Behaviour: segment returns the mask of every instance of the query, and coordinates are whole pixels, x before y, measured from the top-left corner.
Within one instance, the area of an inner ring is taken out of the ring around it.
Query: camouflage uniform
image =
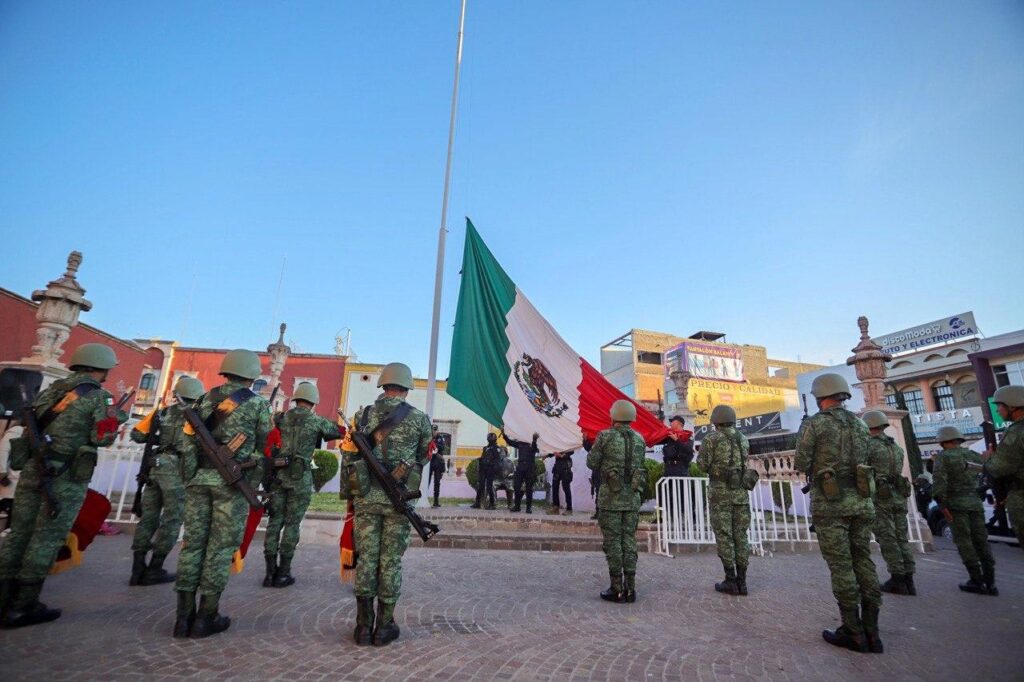
[[[958,551],[972,581],[978,584],[993,582],[984,578],[993,575],[995,562],[988,543],[982,502],[977,493],[977,474],[966,467],[968,462],[981,464],[981,457],[967,448],[957,447],[943,450],[937,456],[934,467],[932,495],[942,508],[949,510],[953,517],[950,525]]]
[[[182,431],[184,423],[183,409],[179,403],[164,408],[159,414],[158,443],[154,453],[156,458],[142,494],[142,514],[136,527],[132,547],[133,552],[145,553],[151,550],[155,556],[166,556],[177,541],[183,517],[185,494],[179,452],[183,445],[185,436]],[[145,443],[149,435],[133,428],[129,435],[134,442]]]
[[[61,509],[55,519],[51,518],[45,496],[40,489],[41,473],[31,456],[24,462],[14,499],[11,531],[0,550],[0,610],[10,606],[10,615],[43,606],[37,602],[45,580],[58,551],[65,541],[85,498],[88,485],[97,462],[97,448],[111,445],[116,435],[116,424],[108,424],[107,410],[113,403],[111,396],[95,379],[83,372],[75,372],[66,378],[56,381],[38,395],[32,403],[36,416],[41,417],[77,386],[88,385],[94,389],[75,400],[42,431],[53,440],[46,461],[59,472],[52,480],[53,494]],[[20,450],[22,457],[28,450],[28,435],[12,443],[12,456]],[[101,422],[114,428],[101,435],[96,426]],[[128,416],[120,411],[115,418],[117,423],[124,423]]]
[[[710,519],[715,535],[718,555],[722,562],[728,579],[738,568],[744,572],[749,562],[749,546],[747,534],[751,516],[748,491],[744,488],[739,477],[744,469],[749,450],[748,440],[732,426],[719,426],[702,441],[697,464],[707,472],[710,480],[709,489]]]
[[[216,612],[216,601],[226,586],[233,554],[242,541],[249,505],[238,488],[226,484],[194,437],[185,437],[182,452],[185,461],[186,496],[184,522],[185,533],[178,561],[178,570],[175,588],[179,593],[192,594],[198,591],[204,598],[211,597],[211,609]],[[254,396],[240,404],[212,430],[212,434],[217,443],[226,444],[240,432],[247,437],[233,457],[241,463],[260,456],[272,424],[268,401],[260,396]],[[218,404],[240,389],[250,387],[251,381],[230,381],[211,390],[196,402],[195,408],[201,418],[208,419]],[[259,482],[261,468],[249,469],[248,480],[255,486]]]
[[[874,516],[873,500],[858,495],[856,480],[857,465],[867,465],[869,433],[866,426],[852,413],[840,405],[819,412],[804,421],[799,433],[795,462],[797,470],[814,475],[814,484],[811,491],[812,517],[822,555],[830,569],[833,593],[839,605],[844,629],[856,636],[877,633],[877,618],[882,599],[876,569],[871,557],[870,542]],[[840,491],[836,499],[828,499],[823,489],[824,475],[830,468]]]
[[[986,470],[995,478],[1007,482],[1009,489],[1006,499],[1006,508],[1022,549],[1024,549],[1024,420],[1018,420],[1009,426],[994,454],[986,465]]]
[[[908,540],[908,510],[907,499],[900,490],[901,486],[911,491],[911,485],[903,477],[904,452],[889,435],[880,434],[871,436],[869,443],[869,463],[874,469],[876,484],[874,534],[890,574],[895,577],[913,576],[916,564]]]
[[[313,485],[311,466],[314,450],[325,440],[335,440],[342,436],[337,424],[315,413],[308,407],[302,406],[293,408],[284,415],[280,425],[282,442],[281,454],[290,458],[289,466],[278,473],[271,497],[271,512],[264,541],[264,554],[269,557],[275,557],[280,551],[281,561],[280,573],[288,574],[290,563],[299,540],[299,527],[310,502]]]
[[[358,557],[356,568],[355,591],[357,598],[378,598],[380,603],[393,607],[400,595],[402,578],[401,559],[409,544],[410,528],[408,520],[393,508],[386,494],[371,476],[368,490],[362,495],[354,498],[355,521],[354,526],[355,546]],[[430,422],[426,414],[413,408],[400,423],[392,429],[383,443],[374,443],[374,453],[389,470],[403,460],[411,466],[406,486],[410,490],[418,489],[432,434]],[[397,397],[383,397],[365,409],[370,411],[365,426],[360,426],[360,432],[371,434],[403,400]],[[346,453],[346,465],[352,461],[352,456]]]
[[[625,589],[629,589],[635,579],[637,560],[636,532],[642,500],[641,491],[646,487],[645,448],[644,438],[627,424],[617,423],[612,427],[599,433],[587,457],[587,467],[600,473],[602,483],[598,497],[599,523],[603,537],[603,550],[606,556],[613,590],[617,587],[619,592],[623,591],[623,576],[625,576]],[[632,480],[626,480],[626,469],[631,471]],[[631,459],[627,468],[627,456]]]

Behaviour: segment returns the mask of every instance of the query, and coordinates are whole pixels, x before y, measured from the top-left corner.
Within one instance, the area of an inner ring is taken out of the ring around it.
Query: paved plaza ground
[[[919,597],[886,597],[882,618],[885,655],[860,655],[827,646],[820,637],[821,628],[836,626],[837,616],[823,561],[817,553],[781,553],[751,560],[749,598],[732,598],[712,591],[721,567],[709,551],[675,558],[641,554],[637,604],[608,604],[597,598],[607,579],[602,555],[590,552],[563,553],[414,549],[407,554],[404,594],[396,615],[403,632],[400,640],[387,648],[355,647],[351,640],[355,606],[350,585],[338,582],[336,549],[313,545],[301,546],[294,565],[297,585],[282,590],[259,587],[263,560],[258,551],[243,574],[233,577],[221,605],[233,621],[229,632],[204,640],[171,639],[174,599],[171,585],[129,588],[130,535],[98,538],[82,566],[48,581],[45,602],[65,609],[57,623],[0,633],[0,679],[231,679],[514,680],[806,679],[1007,680],[1024,676],[1024,551],[995,544],[1002,596],[995,598],[960,593],[955,584],[965,576],[953,547],[940,539],[938,551],[919,558]]]

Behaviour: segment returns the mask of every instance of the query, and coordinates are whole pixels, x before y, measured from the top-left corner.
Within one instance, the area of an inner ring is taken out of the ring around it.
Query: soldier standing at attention
[[[816,530],[820,551],[830,569],[833,593],[839,605],[842,623],[838,629],[822,631],[823,638],[829,643],[859,652],[883,653],[883,647],[878,628],[881,594],[875,568],[870,552],[870,542],[874,516],[871,488],[873,476],[867,464],[869,435],[865,424],[842,405],[851,395],[849,385],[840,374],[826,373],[814,378],[811,390],[819,409],[818,413],[804,420],[798,435],[795,462],[796,469],[813,477],[811,496],[812,521]]]
[[[981,464],[981,456],[962,446],[965,439],[956,427],[944,426],[939,429],[936,437],[942,448],[934,463],[932,495],[951,527],[953,538],[961,558],[968,572],[969,580],[958,585],[962,591],[980,594],[999,595],[995,584],[994,567],[995,563],[987,538],[983,505],[977,494],[977,472],[970,469],[968,464]]]
[[[890,574],[890,579],[880,586],[883,592],[901,595],[917,595],[914,582],[915,562],[908,542],[907,499],[913,491],[911,484],[903,475],[904,453],[892,438],[884,433],[890,422],[882,411],[869,411],[861,417],[868,427],[871,438],[869,442],[869,462],[875,473],[875,520],[873,531]]]
[[[310,503],[313,486],[311,467],[314,451],[322,441],[336,440],[343,436],[343,427],[313,412],[313,408],[320,400],[317,387],[309,382],[300,382],[292,398],[293,407],[282,416],[280,425],[281,453],[288,460],[288,465],[278,473],[271,496],[272,513],[268,522],[264,543],[266,570],[263,586],[284,587],[292,585],[295,581],[290,572],[292,560],[299,540],[301,522]]]
[[[493,433],[487,433],[487,445],[483,447],[478,466],[478,482],[476,499],[471,508],[480,509],[486,493],[488,501],[486,509],[495,510],[494,478],[501,465],[501,453],[497,443],[497,436]]]
[[[183,518],[185,493],[179,452],[182,447],[184,419],[182,404],[176,403],[148,416],[131,430],[130,437],[134,442],[145,443],[152,438],[156,439],[157,446],[152,453],[156,458],[144,480],[137,479],[138,485],[145,485],[142,496],[142,514],[135,529],[132,545],[133,563],[129,584],[146,586],[172,582],[176,577],[163,568],[164,561],[177,541]],[[173,395],[191,406],[206,390],[199,380],[183,374],[174,385]],[[146,556],[151,549],[153,554],[147,567]]]
[[[990,457],[985,466],[987,472],[995,479],[1006,482],[1008,490],[1005,506],[1022,549],[1024,549],[1024,386],[1010,385],[999,388],[992,398],[1002,419],[1013,422],[1006,431],[1002,440],[994,451],[986,451],[986,458]]]
[[[643,437],[629,426],[636,418],[636,406],[628,400],[618,400],[611,407],[610,416],[614,426],[598,434],[587,456],[587,467],[601,474],[602,482],[599,497],[599,524],[603,537],[603,548],[608,565],[611,582],[610,587],[599,595],[603,600],[615,602],[634,602],[636,598],[635,578],[637,563],[636,532],[642,500],[641,492],[646,487],[645,444]]]
[[[716,541],[718,555],[723,565],[726,580],[715,585],[716,591],[733,595],[746,595],[748,591],[746,581],[750,550],[747,535],[751,516],[748,492],[742,479],[749,453],[749,444],[745,436],[735,429],[736,413],[729,405],[718,405],[713,409],[710,420],[716,429],[703,440],[698,465],[709,474],[709,491],[710,518]]]
[[[515,470],[513,483],[515,500],[512,512],[520,512],[525,486],[526,504],[526,514],[532,514],[532,506],[534,487],[536,479],[536,471],[535,467],[536,455],[540,452],[537,443],[540,434],[534,433],[531,442],[520,441],[512,439],[502,429],[502,436],[509,445],[517,450],[518,457]]]
[[[566,503],[565,515],[572,515],[572,506],[571,483],[573,478],[572,463],[573,450],[544,455],[544,459],[554,456],[555,460],[552,470],[552,503],[547,514],[559,515],[560,503],[559,488],[563,490]]]
[[[434,499],[432,507],[436,508],[440,507],[439,499],[441,480],[446,470],[446,463],[445,456],[447,448],[444,438],[438,433],[437,426],[433,424],[432,428],[434,448],[429,464],[429,474],[432,478],[433,484],[433,495]]]
[[[249,505],[238,488],[227,484],[195,437],[188,437],[184,441],[186,493],[183,545],[179,554],[176,586],[178,598],[174,637],[202,638],[227,630],[231,619],[218,613],[220,597],[227,584],[232,556],[242,542]],[[253,351],[240,349],[227,352],[218,372],[226,381],[197,400],[195,409],[219,444],[227,444],[240,433],[246,438],[234,455],[234,459],[242,465],[254,458],[261,458],[267,437],[272,425],[269,402],[251,391],[252,382],[262,373],[260,359]],[[261,470],[258,466],[250,469],[249,483],[258,484]],[[184,431],[187,436],[195,435],[187,422]],[[201,596],[197,613],[195,600],[197,591]]]
[[[27,434],[11,443],[11,466],[22,471],[14,496],[11,531],[0,550],[0,616],[5,627],[13,628],[49,622],[61,617],[61,610],[48,608],[38,600],[49,570],[66,538],[85,499],[87,488],[97,462],[97,448],[113,444],[119,425],[127,421],[127,414],[120,411],[112,413],[113,399],[101,386],[118,360],[111,348],[98,342],[80,345],[72,354],[69,362],[70,376],[55,381],[32,401],[40,432],[52,441],[42,454],[53,473],[51,480],[53,507],[42,489],[44,476],[32,455]]]
[[[357,623],[354,633],[355,644],[383,646],[398,638],[400,631],[394,620],[394,609],[400,595],[402,576],[402,557],[409,544],[410,524],[404,515],[394,509],[385,492],[367,470],[359,455],[346,454],[346,466],[355,470],[356,489],[349,491],[354,499],[355,521],[355,548],[359,557],[356,567],[355,588],[357,603]],[[418,489],[432,435],[430,421],[426,414],[404,402],[413,383],[411,369],[403,363],[390,363],[384,367],[378,380],[378,387],[384,387],[384,396],[362,411],[356,426],[374,445],[374,453],[384,466],[393,471],[400,466],[408,470],[405,487],[410,490]],[[378,599],[376,617],[374,611],[374,598]]]

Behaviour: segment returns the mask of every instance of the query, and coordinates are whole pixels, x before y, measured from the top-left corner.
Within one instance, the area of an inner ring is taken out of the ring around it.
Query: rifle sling
[[[386,440],[391,431],[396,427],[409,415],[412,410],[412,406],[405,402],[402,402],[391,411],[388,416],[368,435],[372,442],[381,445],[382,451],[385,455],[387,451],[386,444]],[[370,409],[366,409],[361,416],[360,421],[360,429],[364,429],[368,422]]]
[[[90,382],[86,382],[78,385],[69,391],[58,401],[43,413],[37,420],[38,427],[40,432],[44,432],[71,404],[80,398],[85,396],[100,388],[99,386]]]
[[[212,434],[233,412],[236,409],[250,399],[255,397],[255,393],[248,388],[244,387],[235,391],[225,398],[218,402],[211,413],[204,422],[208,431]]]

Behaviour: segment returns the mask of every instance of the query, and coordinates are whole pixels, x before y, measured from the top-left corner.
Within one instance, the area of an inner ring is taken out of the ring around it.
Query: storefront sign
[[[784,411],[788,407],[794,408],[798,405],[797,392],[792,389],[696,379],[692,379],[688,382],[687,405],[690,411],[695,415],[694,424],[698,426],[709,424],[711,411],[717,405],[730,405],[736,412],[739,420],[761,417]],[[752,422],[749,426],[753,428],[760,428],[760,423]]]
[[[665,351],[666,376],[676,369],[683,370],[698,378],[735,382],[744,382],[743,365],[740,349],[733,346],[703,342],[686,341]]]
[[[736,428],[745,435],[750,436],[781,430],[781,419],[779,411],[770,413],[738,418]],[[714,430],[710,423],[694,426],[694,439],[700,441]]]
[[[894,354],[916,351],[929,346],[958,340],[979,335],[973,312],[969,311],[960,315],[952,316],[883,336],[876,337],[872,340],[881,346],[884,352]]]
[[[910,415],[915,436],[919,439],[926,440],[934,440],[940,427],[947,426],[953,426],[957,428],[966,436],[980,436],[982,432],[981,425],[983,417],[981,408],[973,407]]]

